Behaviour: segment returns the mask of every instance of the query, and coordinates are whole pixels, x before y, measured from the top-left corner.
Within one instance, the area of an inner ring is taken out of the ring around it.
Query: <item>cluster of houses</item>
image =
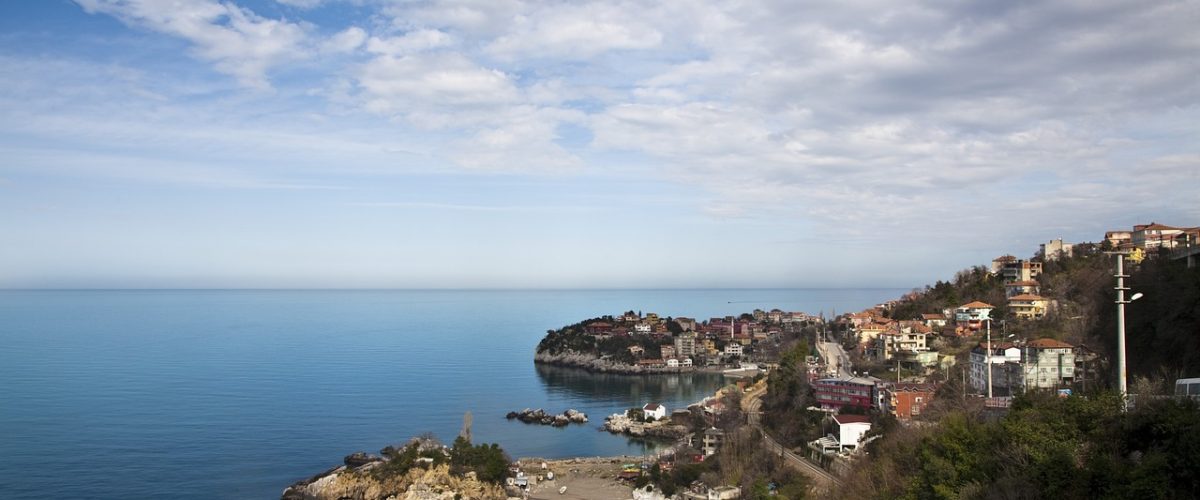
[[[627,348],[638,365],[649,368],[670,368],[700,365],[713,366],[736,362],[749,357],[757,344],[783,332],[792,332],[819,319],[801,312],[787,312],[777,309],[766,311],[757,309],[748,315],[716,317],[703,321],[685,317],[663,318],[655,313],[628,312],[584,324],[584,331],[599,341],[611,336],[647,335],[659,342],[659,357],[650,357],[642,345],[634,345]],[[675,324],[674,329],[669,325],[669,321]]]

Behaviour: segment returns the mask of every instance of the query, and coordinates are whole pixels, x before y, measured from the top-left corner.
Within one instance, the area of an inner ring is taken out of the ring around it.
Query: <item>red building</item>
[[[838,410],[845,407],[858,408],[865,410],[875,407],[878,393],[875,378],[842,376],[840,377],[820,379],[812,382],[815,398],[822,408]]]
[[[901,420],[909,420],[921,414],[934,396],[938,386],[931,384],[901,383],[892,385],[885,392],[885,400],[887,401],[888,411]]]

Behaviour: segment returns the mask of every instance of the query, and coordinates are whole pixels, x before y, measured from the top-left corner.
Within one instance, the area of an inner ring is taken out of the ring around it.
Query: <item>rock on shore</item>
[[[385,463],[383,458],[360,452],[346,457],[344,461],[346,465],[336,467],[311,478],[297,482],[283,491],[282,500],[382,500],[386,499],[411,500],[503,499],[507,497],[503,489],[498,485],[482,482],[470,476],[462,477],[451,475],[447,464],[428,468],[414,467],[403,474],[381,474],[374,470]]]
[[[538,423],[544,425],[551,425],[557,427],[563,427],[571,423],[585,423],[589,420],[585,414],[574,409],[569,409],[562,413],[556,415],[547,413],[542,409],[533,410],[526,408],[519,412],[514,411],[510,412],[506,415],[506,419],[517,419],[525,423]]]

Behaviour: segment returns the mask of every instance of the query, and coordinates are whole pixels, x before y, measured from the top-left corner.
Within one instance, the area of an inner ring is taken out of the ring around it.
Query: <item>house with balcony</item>
[[[1047,311],[1048,299],[1035,294],[1021,294],[1009,298],[1008,301],[1009,310],[1015,317],[1023,319],[1035,319],[1044,317]]]
[[[1131,238],[1133,247],[1149,250],[1156,250],[1160,248],[1174,248],[1175,244],[1175,237],[1184,233],[1186,229],[1151,222],[1150,224],[1138,225],[1133,226]]]
[[[994,306],[980,301],[975,301],[959,306],[955,311],[955,321],[959,326],[963,326],[971,330],[977,330],[981,328],[984,321],[989,321],[991,312],[994,310]]]
[[[1003,385],[1004,377],[1003,364],[1010,362],[1021,362],[1021,349],[1016,345],[1010,342],[993,342],[989,353],[987,342],[981,342],[971,350],[969,358],[969,385],[978,393],[987,394],[988,368],[991,366],[993,393],[998,385]]]
[[[1024,294],[1036,294],[1040,293],[1040,285],[1037,281],[1031,280],[1027,280],[1025,281],[1018,281],[1005,284],[1005,290],[1006,298]]]

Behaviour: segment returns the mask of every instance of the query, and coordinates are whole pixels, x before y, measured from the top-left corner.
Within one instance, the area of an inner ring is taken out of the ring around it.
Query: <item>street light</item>
[[[1115,288],[1117,292],[1118,322],[1118,380],[1123,409],[1127,408],[1127,384],[1126,361],[1125,322],[1125,304],[1129,303],[1143,297],[1142,293],[1134,293],[1129,300],[1125,300],[1125,291],[1129,289],[1124,286],[1124,278],[1129,277],[1123,271],[1124,254],[1117,254],[1117,268],[1116,272],[1117,284]]]

